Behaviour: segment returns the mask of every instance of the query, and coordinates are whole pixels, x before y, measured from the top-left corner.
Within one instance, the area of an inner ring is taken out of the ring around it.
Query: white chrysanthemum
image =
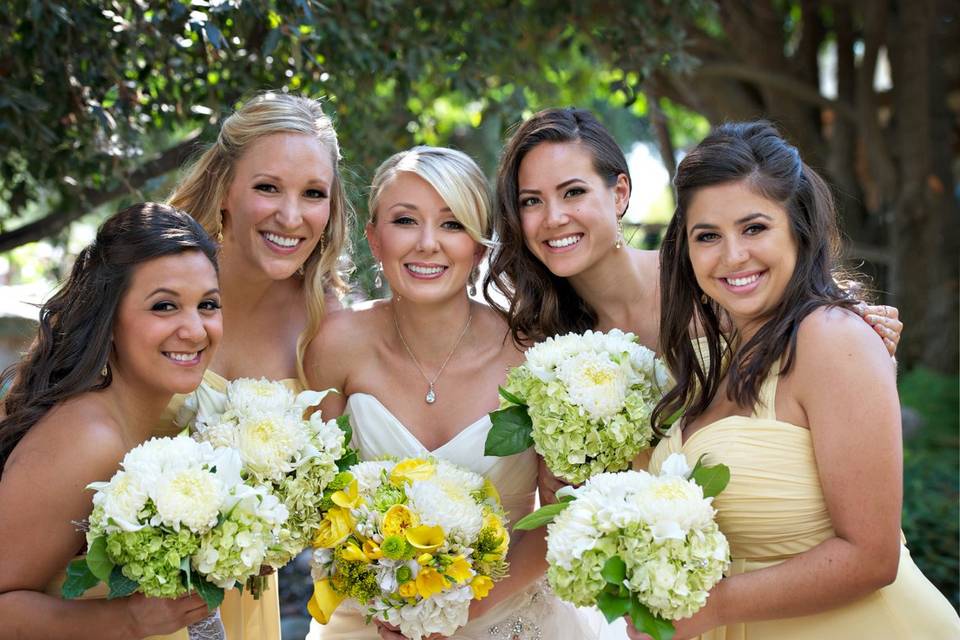
[[[309,441],[309,435],[302,420],[289,414],[277,413],[253,412],[240,419],[236,429],[236,444],[245,466],[261,477],[277,480],[295,468],[294,460]]]
[[[705,527],[713,521],[715,511],[712,506],[712,498],[704,498],[702,488],[695,483],[676,476],[653,477],[653,482],[633,497],[632,501],[643,522],[649,525],[654,537],[657,542],[667,539],[683,540],[691,529]]]
[[[358,463],[350,468],[350,472],[357,481],[360,493],[366,495],[372,494],[381,483],[384,471],[389,474],[396,464],[395,461],[383,460],[385,461],[369,461]]]
[[[211,456],[213,448],[208,444],[201,444],[186,436],[179,436],[172,438],[154,438],[134,448],[125,455],[122,466],[127,472],[136,477],[142,485],[149,488],[159,482],[162,476],[175,471],[201,465]]]
[[[466,543],[475,539],[479,533],[483,523],[482,509],[464,488],[447,482],[435,482],[433,477],[431,480],[416,482],[407,488],[408,506],[418,514],[423,525],[440,526],[451,541]]]
[[[480,475],[442,459],[437,461],[435,481],[459,487],[465,492],[470,493],[477,491],[483,488],[484,484],[484,478]]]
[[[215,447],[237,447],[237,430],[236,417],[231,410],[223,414],[211,416],[198,420],[194,425],[194,438],[199,441],[209,443]]]
[[[90,484],[88,488],[96,490],[93,500],[94,505],[102,507],[105,520],[123,531],[134,531],[144,528],[145,523],[139,523],[138,514],[144,507],[148,498],[148,494],[136,477],[125,471],[118,471],[108,483],[99,482]]]
[[[607,354],[590,351],[583,351],[570,357],[556,367],[556,374],[560,381],[564,384],[571,402],[580,407],[592,418],[597,420],[609,417],[621,410],[625,401],[628,385],[628,368],[610,359]]]
[[[244,414],[250,412],[285,412],[293,405],[295,399],[291,390],[281,382],[268,380],[264,378],[257,379],[249,378],[241,378],[228,383],[226,394],[229,404],[239,413]]]
[[[215,525],[223,498],[223,491],[215,476],[206,470],[194,467],[175,471],[161,483],[153,496],[159,520],[164,524],[178,530],[182,525],[195,532],[203,532]]]
[[[388,621],[399,626],[401,633],[412,640],[420,640],[424,636],[436,633],[446,636],[452,635],[456,630],[467,622],[472,592],[469,586],[459,586],[435,595],[412,606],[408,605],[397,609],[392,609]]]

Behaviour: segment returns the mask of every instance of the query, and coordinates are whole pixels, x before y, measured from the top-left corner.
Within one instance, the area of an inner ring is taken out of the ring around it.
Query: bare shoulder
[[[486,351],[502,364],[510,367],[519,365],[524,360],[524,349],[520,347],[514,342],[512,334],[508,325],[501,315],[485,304],[479,302],[476,314],[480,331],[480,340],[489,347]]]
[[[811,313],[801,322],[797,336],[796,364],[798,371],[818,376],[829,368],[856,367],[863,375],[872,377],[874,370],[880,375],[894,374],[888,354],[879,336],[854,312],[835,307],[820,307]]]
[[[374,303],[356,307],[350,307],[337,310],[327,314],[324,318],[317,336],[312,340],[308,349],[317,352],[317,355],[330,356],[345,352],[354,353],[366,342],[365,338],[375,332],[382,321],[383,309],[382,304]]]

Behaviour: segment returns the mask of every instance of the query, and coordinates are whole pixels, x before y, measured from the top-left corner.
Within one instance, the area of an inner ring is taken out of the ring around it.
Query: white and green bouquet
[[[511,370],[500,392],[503,399],[500,410],[491,414],[493,425],[487,437],[485,454],[501,456],[512,455],[533,445],[554,474],[568,482],[579,483],[597,473],[627,469],[637,454],[650,446],[654,436],[650,420],[652,411],[670,382],[666,368],[650,350],[637,343],[634,335],[615,329],[606,333],[590,331],[548,338],[527,350],[524,364]]]
[[[347,417],[324,422],[318,410],[305,418],[307,410],[317,405],[327,392],[305,391],[295,395],[284,383],[262,379],[240,378],[229,383],[222,401],[211,409],[201,407],[191,427],[192,436],[197,440],[237,450],[242,462],[242,474],[248,483],[263,486],[288,509],[289,517],[280,529],[278,538],[267,551],[265,564],[278,568],[286,564],[310,544],[317,532],[323,516],[320,507],[325,489],[341,471],[356,462],[356,454],[348,447],[351,437],[351,429]],[[251,585],[256,595],[263,584]]]
[[[705,605],[710,589],[721,579],[729,564],[729,545],[714,519],[713,497],[723,490],[731,476],[725,465],[705,466],[699,460],[692,470],[682,454],[673,454],[664,462],[660,476],[641,471],[597,474],[579,488],[566,487],[557,493],[562,501],[542,508],[518,522],[517,529],[532,529],[548,523],[547,578],[558,597],[580,606],[596,605],[610,621],[629,614],[636,628],[658,640],[670,640],[674,634],[673,620],[689,617]]]
[[[344,599],[351,599],[366,615],[368,624],[373,617],[397,626],[405,637],[416,640],[434,633],[450,635],[467,622],[471,600],[484,598],[496,582],[506,575],[509,539],[499,495],[491,483],[482,476],[440,459],[406,459],[398,461],[371,461],[359,463],[350,469],[351,479],[342,489],[330,494],[323,526],[315,540],[312,567],[315,589],[307,609],[316,620],[324,625]]]
[[[87,555],[70,563],[62,590],[64,598],[76,598],[101,581],[109,585],[109,597],[123,597],[139,591],[150,597],[176,598],[193,591],[199,593],[212,612],[222,602],[224,590],[241,585],[258,573],[288,516],[288,509],[264,487],[250,485],[241,478],[241,459],[234,449],[216,448],[183,435],[173,438],[154,438],[127,452],[120,467],[109,482],[93,483],[88,487],[95,490],[87,534]]]

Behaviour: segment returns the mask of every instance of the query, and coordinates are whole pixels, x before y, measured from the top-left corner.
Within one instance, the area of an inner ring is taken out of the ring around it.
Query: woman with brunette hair
[[[335,129],[318,100],[270,91],[251,99],[225,120],[215,143],[190,167],[170,198],[170,203],[191,213],[219,242],[225,339],[199,389],[187,401],[182,395],[173,400],[157,432],[163,435],[178,432],[198,408],[218,406],[229,380],[244,377],[278,379],[295,391],[302,391],[302,357],[308,341],[318,331],[326,311],[347,288],[337,266],[345,246],[350,213],[339,169],[340,151]],[[276,574],[269,577],[267,590],[260,598],[230,590],[220,609],[229,640],[280,640],[280,619]]]
[[[25,359],[5,372],[0,383],[13,382],[4,401],[0,432],[0,611],[5,637],[129,639],[182,630],[171,638],[186,638],[184,627],[208,616],[206,605],[197,594],[171,601],[140,596],[106,600],[106,589],[93,589],[83,600],[61,600],[60,591],[66,565],[85,549],[84,533],[79,526],[93,510],[88,483],[110,479],[126,452],[148,439],[159,416],[174,394],[196,389],[221,337],[220,303],[216,267],[216,247],[204,230],[189,215],[166,205],[146,203],[122,210],[102,225],[93,244],[82,250],[65,285],[41,307],[38,334]]]
[[[731,544],[731,573],[712,590],[705,607],[690,618],[676,622],[678,640],[694,637],[731,640],[906,637],[931,639],[960,637],[960,619],[945,598],[925,579],[911,560],[900,531],[902,468],[900,413],[894,374],[881,341],[851,310],[856,302],[835,283],[839,243],[830,189],[769,123],[757,122],[719,126],[680,163],[676,177],[677,207],[661,249],[660,347],[677,383],[653,412],[657,429],[676,410],[685,409],[684,418],[670,429],[653,454],[650,466],[655,473],[671,452],[730,467],[731,483],[714,501],[719,525]],[[690,326],[701,328],[711,358],[705,364],[691,345]],[[645,637],[629,628],[631,638]]]

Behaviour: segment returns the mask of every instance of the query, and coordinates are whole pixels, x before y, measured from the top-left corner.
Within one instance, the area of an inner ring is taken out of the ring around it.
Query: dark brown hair
[[[742,407],[755,406],[762,382],[777,359],[784,355],[781,371],[787,373],[793,364],[800,321],[820,306],[852,307],[855,302],[835,281],[840,245],[833,199],[826,183],[801,160],[798,150],[787,142],[770,123],[759,121],[718,125],[679,165],[674,182],[678,204],[661,246],[661,284],[660,345],[664,359],[678,384],[656,406],[652,417],[655,428],[662,429],[667,418],[683,408],[688,419],[702,414],[719,388],[725,363],[729,372],[728,397]],[[686,225],[688,205],[699,188],[743,181],[765,198],[780,204],[788,213],[791,233],[797,247],[796,266],[780,301],[758,331],[745,344],[739,345],[735,332],[725,334],[720,317],[722,310],[709,300],[704,302],[689,259]],[[707,338],[710,366],[705,372],[688,332],[693,319]]]
[[[216,246],[197,221],[186,213],[167,205],[141,202],[117,213],[101,225],[94,242],[79,253],[67,281],[40,309],[37,335],[29,351],[22,361],[7,368],[0,377],[0,388],[12,382],[10,389],[3,400],[5,415],[0,422],[0,475],[11,452],[24,435],[55,405],[79,394],[108,387],[113,379],[108,366],[106,376],[101,375],[110,354],[115,314],[136,266],[152,259],[193,250],[201,251],[217,269]]]
[[[526,246],[520,218],[518,176],[520,165],[525,156],[541,143],[580,143],[591,152],[594,169],[609,187],[614,186],[622,173],[631,185],[627,162],[622,151],[610,134],[589,111],[575,108],[549,109],[537,113],[518,127],[506,145],[498,168],[493,226],[497,243],[492,252],[489,271],[484,282],[484,295],[488,303],[503,315],[509,326],[514,340],[519,345],[527,345],[554,335],[593,329],[597,320],[596,312],[579,296],[566,278],[555,276]],[[509,304],[504,306],[495,289],[507,296]]]

